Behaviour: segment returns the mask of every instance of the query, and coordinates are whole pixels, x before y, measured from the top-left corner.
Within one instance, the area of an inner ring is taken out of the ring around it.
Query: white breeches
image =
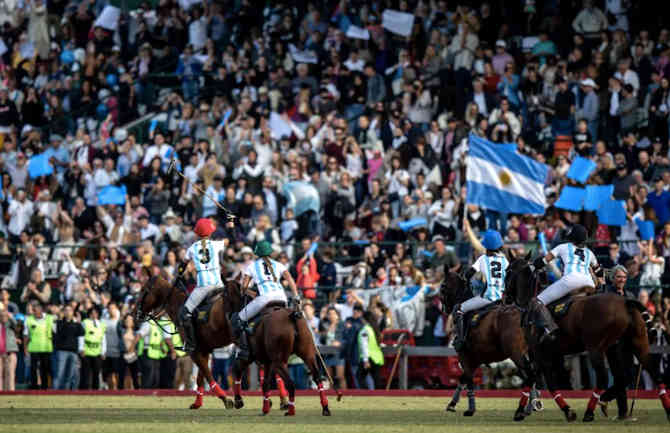
[[[574,290],[586,287],[596,287],[591,277],[585,274],[573,272],[564,276],[552,284],[539,294],[536,298],[539,300],[545,305],[557,300],[568,294]]]
[[[196,287],[185,302],[185,306],[188,311],[191,312],[205,299],[210,292],[218,288],[218,286],[213,285],[211,286],[206,286]]]
[[[284,290],[276,290],[264,295],[260,295],[255,298],[240,311],[239,316],[241,320],[248,321],[256,315],[269,303],[279,301],[287,302],[287,298]]]
[[[482,308],[492,303],[493,301],[488,300],[479,296],[474,297],[469,299],[461,304],[461,311],[464,313]]]

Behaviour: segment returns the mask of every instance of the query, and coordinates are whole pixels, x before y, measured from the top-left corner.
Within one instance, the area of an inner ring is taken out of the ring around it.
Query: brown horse
[[[530,407],[528,404],[531,393],[535,396],[534,386],[536,379],[532,364],[527,354],[528,350],[524,333],[521,327],[521,312],[517,307],[509,305],[500,305],[495,307],[482,318],[476,327],[470,330],[465,348],[458,355],[463,371],[459,384],[446,411],[454,411],[464,387],[468,387],[468,410],[462,415],[473,416],[476,409],[473,380],[475,370],[482,364],[502,361],[509,358],[515,363],[524,381],[524,386],[519,404],[514,416],[514,421],[521,421],[535,409],[541,409],[539,400],[532,398]],[[450,313],[459,304],[472,297],[472,292],[463,276],[452,272],[447,277],[441,286],[441,295],[444,311]]]
[[[320,375],[319,360],[313,336],[306,321],[300,312],[290,310],[280,305],[268,305],[259,315],[249,340],[250,349],[254,360],[263,367],[266,377],[272,377],[276,374],[282,379],[288,391],[289,397],[287,416],[295,415],[295,385],[288,372],[288,359],[293,353],[303,360],[311,375],[317,384],[322,408],[322,415],[327,416],[331,415],[328,404],[328,400]],[[225,288],[224,296],[228,301],[232,311],[239,311],[244,305],[248,294],[242,293],[241,285],[235,281],[229,281]],[[241,376],[253,359],[245,360],[237,359],[233,368],[234,380],[235,408],[241,408],[244,404],[241,395]],[[265,380],[262,387],[263,399],[262,414],[268,414],[272,405],[269,399],[270,380]],[[342,394],[338,388],[337,394],[340,401]]]
[[[608,351],[618,342],[629,348],[644,368],[651,374],[648,337],[646,325],[641,313],[646,310],[639,302],[612,294],[599,294],[590,296],[575,296],[569,311],[557,322],[559,329],[556,341],[545,345],[537,345],[538,333],[534,326],[524,326],[532,355],[544,374],[549,390],[568,421],[574,421],[577,416],[556,390],[555,370],[551,368],[553,361],[561,355],[580,353],[587,350],[596,373],[596,386],[587,406],[583,421],[588,422],[594,420],[594,411],[600,401],[602,390],[607,389],[608,377],[605,362]],[[513,297],[521,307],[526,308],[530,300],[536,293],[539,282],[538,272],[524,258],[511,263],[506,286],[507,294]],[[614,389],[609,390],[602,396],[611,399],[623,390],[625,393],[625,382],[616,379],[625,376],[618,361],[610,358],[610,367],[615,378]],[[656,381],[659,385],[659,397],[670,421],[670,399],[661,378],[657,376]],[[624,418],[628,409],[619,407],[619,415]]]

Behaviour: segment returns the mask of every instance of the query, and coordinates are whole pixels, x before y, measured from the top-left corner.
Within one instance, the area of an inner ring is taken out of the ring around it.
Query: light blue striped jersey
[[[588,248],[578,248],[572,243],[568,242],[559,245],[550,251],[554,257],[559,257],[564,265],[563,275],[567,275],[571,273],[579,273],[590,276],[590,266],[597,266],[597,260],[595,254]]]
[[[244,271],[244,274],[250,276],[256,285],[259,295],[265,295],[271,292],[280,290],[283,291],[284,289],[280,282],[282,274],[288,269],[283,264],[274,260],[268,258],[269,265],[262,259],[257,259],[250,263]]]
[[[186,258],[194,263],[197,274],[197,287],[214,286],[223,286],[221,278],[220,252],[224,251],[226,247],[224,241],[216,241],[205,239],[194,243],[186,252]]]
[[[506,270],[509,264],[508,260],[504,254],[499,253],[492,256],[486,254],[482,254],[473,265],[473,268],[484,275],[486,279],[486,289],[482,297],[492,301],[496,301],[502,299],[505,288],[504,284],[506,275]]]

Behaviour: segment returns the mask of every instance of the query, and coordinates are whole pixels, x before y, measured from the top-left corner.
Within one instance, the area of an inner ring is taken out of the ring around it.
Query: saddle
[[[498,300],[479,309],[466,313],[464,320],[465,329],[464,330],[464,339],[467,341],[469,333],[472,329],[474,329],[480,324],[482,319],[489,313],[496,308],[502,304],[502,300]]]
[[[253,335],[257,325],[270,313],[281,309],[286,308],[286,304],[282,301],[272,301],[265,306],[258,314],[248,321],[245,331],[249,335]]]
[[[223,294],[224,288],[220,288],[213,291],[209,293],[207,297],[196,307],[192,315],[193,319],[194,325],[202,324],[208,322],[211,309],[213,305]]]

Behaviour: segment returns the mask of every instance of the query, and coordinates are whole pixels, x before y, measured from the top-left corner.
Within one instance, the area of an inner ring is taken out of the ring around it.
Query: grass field
[[[347,397],[341,402],[330,401],[333,417],[321,417],[318,397],[297,397],[297,417],[284,417],[281,411],[274,409],[268,416],[260,417],[260,398],[247,397],[245,409],[237,410],[225,410],[219,400],[213,397],[206,397],[204,407],[194,412],[185,408],[192,402],[192,398],[170,397],[26,396],[0,396],[0,432],[82,432],[103,433],[107,432],[178,433],[194,432],[305,433],[351,432],[362,433],[393,432],[477,432],[572,432],[576,430],[588,432],[668,432],[670,426],[657,400],[640,400],[636,407],[637,422],[615,422],[597,415],[595,423],[585,424],[579,421],[569,425],[550,400],[545,399],[546,411],[535,414],[521,424],[511,421],[516,400],[485,398],[478,399],[478,410],[473,418],[466,418],[461,415],[468,402],[462,400],[456,413],[446,413],[444,409],[447,402],[446,398],[418,397]],[[580,421],[586,403],[574,399],[569,401],[578,412]],[[278,398],[274,398],[274,408],[278,408]]]

